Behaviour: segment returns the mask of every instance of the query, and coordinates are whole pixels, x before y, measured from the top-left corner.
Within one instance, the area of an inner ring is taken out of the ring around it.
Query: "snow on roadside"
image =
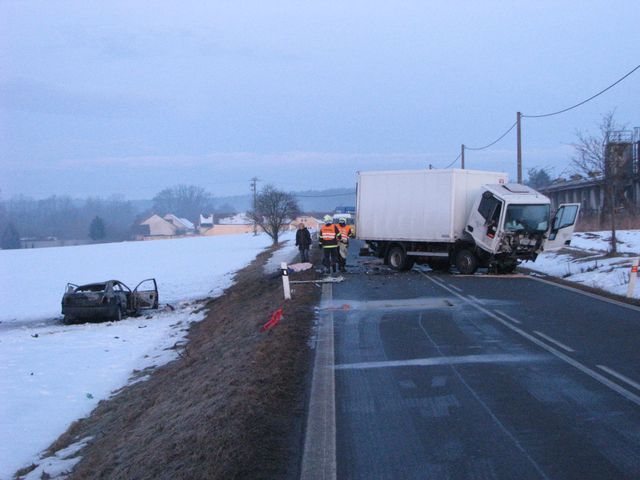
[[[268,260],[263,267],[265,274],[269,275],[278,272],[280,269],[281,262],[294,263],[299,253],[298,249],[295,245],[295,231],[293,232],[286,232],[281,236],[280,241],[284,244],[281,248],[274,252],[272,256]]]
[[[205,312],[195,313],[199,306],[194,299],[218,295],[232,283],[233,273],[250,263],[271,242],[267,236],[232,235],[232,236],[150,241],[40,249],[0,251],[0,316],[0,380],[0,479],[8,479],[18,469],[31,464],[44,462],[37,454],[50,445],[74,420],[88,415],[98,403],[129,382],[144,379],[131,377],[133,371],[161,365],[174,359],[191,322],[203,319]],[[133,285],[147,277],[155,277],[158,281],[161,303],[170,302],[178,308],[174,311],[157,311],[149,318],[143,316],[116,322],[69,325],[41,321],[59,316],[60,302],[66,281],[82,283],[116,278]],[[56,462],[55,465],[72,466],[70,462]]]
[[[522,266],[533,271],[560,278],[576,283],[603,290],[618,295],[626,296],[628,285],[631,265],[634,258],[640,255],[640,230],[624,230],[617,232],[616,238],[620,240],[619,251],[623,256],[609,258],[605,256],[609,249],[610,232],[585,232],[575,233],[572,239],[571,248],[557,252],[543,253],[533,262],[524,262]],[[633,297],[638,298],[640,294],[637,287]]]
[[[3,324],[16,321],[49,319],[60,315],[60,303],[67,281],[80,285],[112,279],[121,280],[132,289],[143,279],[155,277],[158,282],[161,303],[170,303],[190,299],[196,299],[218,293],[230,285],[232,273],[246,265],[261,250],[270,245],[270,238],[263,234],[258,236],[246,235],[234,235],[134,242],[126,242],[40,249],[0,250],[0,320]]]

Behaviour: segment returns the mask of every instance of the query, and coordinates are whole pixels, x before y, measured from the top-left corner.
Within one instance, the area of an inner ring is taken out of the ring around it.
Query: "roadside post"
[[[634,296],[635,289],[638,272],[639,258],[635,258],[632,263],[629,281],[627,293],[627,297],[630,298]]]
[[[283,281],[284,296],[285,300],[290,300],[291,298],[291,294],[290,283],[288,274],[288,270],[287,263],[285,262],[281,262],[282,281]]]

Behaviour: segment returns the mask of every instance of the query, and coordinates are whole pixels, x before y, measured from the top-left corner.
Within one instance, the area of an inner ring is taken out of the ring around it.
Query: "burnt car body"
[[[134,315],[145,309],[158,309],[159,299],[156,280],[152,278],[141,281],[133,291],[121,281],[113,280],[83,285],[68,284],[62,299],[62,313],[66,323],[84,320],[119,320],[128,315]]]

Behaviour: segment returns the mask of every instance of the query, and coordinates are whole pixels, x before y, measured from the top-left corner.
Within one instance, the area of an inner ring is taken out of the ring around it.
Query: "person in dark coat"
[[[295,245],[299,247],[301,262],[309,262],[309,249],[312,242],[310,232],[302,222],[298,224],[298,229],[296,233],[296,241]]]

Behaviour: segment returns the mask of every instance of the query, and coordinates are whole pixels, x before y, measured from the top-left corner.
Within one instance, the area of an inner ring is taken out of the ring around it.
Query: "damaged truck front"
[[[473,274],[480,265],[498,273],[511,273],[520,261],[529,260],[534,261],[539,253],[559,249],[569,244],[579,209],[579,204],[562,204],[552,219],[550,199],[525,185],[508,183],[505,173],[453,169],[385,172],[360,172],[358,176],[357,207],[357,237],[366,241],[365,253],[369,250],[381,257],[392,267],[399,270],[409,269],[415,262],[425,263],[437,270],[448,270],[453,263],[460,273]]]

